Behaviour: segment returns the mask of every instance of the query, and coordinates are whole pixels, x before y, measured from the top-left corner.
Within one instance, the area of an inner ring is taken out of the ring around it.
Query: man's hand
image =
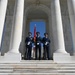
[[[47,45],[49,43],[47,42],[44,44]]]
[[[39,43],[36,44],[39,45]]]
[[[30,43],[29,41],[27,45],[30,45]]]

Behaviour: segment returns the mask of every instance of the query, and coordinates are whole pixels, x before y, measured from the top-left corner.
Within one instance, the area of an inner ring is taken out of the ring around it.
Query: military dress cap
[[[45,36],[47,34],[48,36],[48,33],[44,33]]]
[[[33,34],[30,32],[28,32],[28,34]]]
[[[40,32],[36,32],[36,34],[40,34]]]

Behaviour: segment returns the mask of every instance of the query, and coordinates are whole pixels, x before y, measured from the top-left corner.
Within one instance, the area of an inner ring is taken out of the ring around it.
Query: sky
[[[46,26],[45,28],[46,25],[44,21],[34,21],[30,22],[30,32],[32,32],[32,37],[34,34],[34,27],[36,23],[36,32],[40,32],[40,36],[43,37],[46,30]]]

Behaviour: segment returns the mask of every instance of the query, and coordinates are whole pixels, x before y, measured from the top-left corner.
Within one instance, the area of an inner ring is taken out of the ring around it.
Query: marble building
[[[25,37],[26,37],[30,27],[30,22],[33,21],[44,21],[46,24],[46,33],[47,31],[51,39],[51,43],[50,45],[51,49],[50,50],[50,54],[54,61],[59,61],[63,56],[63,60],[65,60],[69,58],[72,56],[74,56],[75,52],[75,28],[74,30],[75,26],[75,0],[0,0],[0,48],[1,54],[2,56],[9,55],[9,53],[14,55],[15,57],[17,54],[18,59],[19,57],[20,59],[21,55],[24,55],[25,47],[25,42],[24,44]],[[66,59],[64,59],[65,57]]]

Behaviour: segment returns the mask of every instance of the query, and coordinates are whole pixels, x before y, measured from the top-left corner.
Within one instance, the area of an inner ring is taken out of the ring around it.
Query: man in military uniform
[[[28,38],[27,36],[25,40],[26,46],[26,53],[25,54],[27,55],[27,59],[30,60],[31,60],[31,56],[32,48],[33,39],[32,34],[30,31],[28,34]]]
[[[44,54],[43,58],[44,57],[45,60],[47,55],[47,59],[50,60],[50,54],[49,56],[50,52],[50,48],[49,50],[50,46],[50,39],[48,37],[48,33],[44,33],[44,36],[42,40],[43,44],[44,52],[43,56]]]
[[[39,60],[41,60],[41,41],[42,41],[40,36],[40,32],[37,32],[36,35],[36,40],[35,47],[36,45],[35,56],[35,60],[37,60],[38,54],[39,52]]]

